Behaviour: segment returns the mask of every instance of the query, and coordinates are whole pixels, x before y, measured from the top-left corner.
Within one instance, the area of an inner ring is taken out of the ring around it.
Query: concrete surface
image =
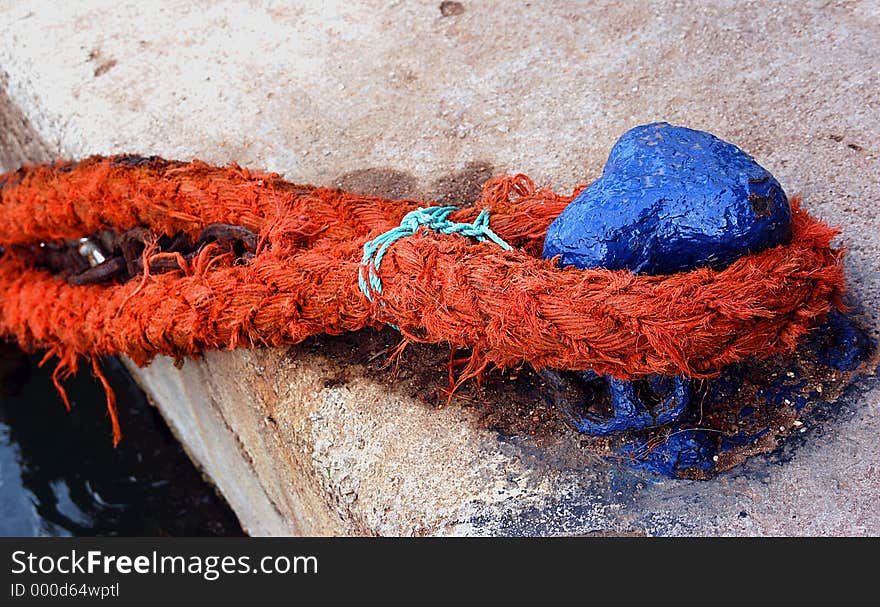
[[[850,251],[847,265],[853,294],[863,302],[876,330],[880,297],[880,170],[880,5],[876,2],[608,2],[522,3],[466,1],[460,14],[442,16],[438,2],[133,2],[114,0],[74,3],[0,2],[1,160],[8,168],[25,159],[126,152],[244,164],[278,171],[290,180],[377,190],[390,195],[448,195],[448,184],[502,171],[520,171],[563,191],[598,174],[613,140],[630,126],[660,120],[706,130],[746,148],[791,192],[803,192],[807,209],[842,227]],[[663,481],[579,456],[573,433],[540,445],[527,436],[506,439],[480,427],[474,408],[431,409],[367,378],[354,366],[341,385],[323,380],[338,374],[340,363],[303,348],[208,354],[177,369],[166,359],[134,373],[195,457],[229,500],[247,530],[255,534],[540,534],[573,533],[716,534],[880,534],[880,387],[872,380],[856,385],[840,408],[783,449],[711,482]]]

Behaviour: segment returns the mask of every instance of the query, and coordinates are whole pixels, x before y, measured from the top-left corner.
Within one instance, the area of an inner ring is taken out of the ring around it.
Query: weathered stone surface
[[[746,149],[792,193],[803,192],[807,209],[844,228],[849,251],[847,266],[854,296],[864,302],[872,327],[878,327],[880,237],[878,162],[880,84],[875,66],[880,15],[873,1],[832,4],[711,2],[685,6],[670,0],[645,4],[637,10],[621,5],[464,2],[464,12],[442,16],[438,2],[158,4],[115,0],[72,5],[0,2],[0,67],[8,101],[3,115],[18,119],[17,151],[4,151],[4,164],[42,153],[65,156],[126,152],[237,163],[276,170],[291,180],[327,184],[344,182],[410,196],[424,191],[448,203],[447,192],[470,192],[471,174],[518,170],[561,190],[598,176],[610,147],[621,133],[638,124],[661,120],[709,131]],[[165,359],[134,373],[252,533],[413,533],[879,534],[880,388],[868,380],[851,389],[845,403],[771,456],[709,482],[670,481],[587,460],[572,432],[538,444],[531,436],[504,437],[479,427],[476,407],[432,409],[366,377],[357,367],[304,348],[209,354],[178,369]]]

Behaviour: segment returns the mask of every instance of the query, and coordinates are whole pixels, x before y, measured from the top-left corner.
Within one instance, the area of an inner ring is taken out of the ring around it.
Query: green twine
[[[490,240],[506,251],[513,248],[489,228],[489,209],[483,209],[472,223],[457,223],[449,220],[448,215],[460,209],[455,206],[420,208],[406,214],[401,221],[400,225],[369,241],[363,246],[363,256],[359,270],[358,282],[360,289],[370,302],[374,301],[373,294],[382,295],[382,283],[379,272],[382,261],[389,247],[398,240],[414,234],[423,226],[443,234],[456,234],[482,241]]]

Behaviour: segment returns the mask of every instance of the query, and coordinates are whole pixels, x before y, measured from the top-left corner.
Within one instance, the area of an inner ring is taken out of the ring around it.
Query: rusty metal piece
[[[217,223],[204,227],[195,243],[186,233],[179,233],[172,236],[163,235],[158,237],[145,227],[137,227],[118,233],[108,229],[88,237],[56,243],[42,243],[38,246],[18,248],[39,267],[43,267],[64,278],[71,284],[80,285],[103,283],[114,281],[124,282],[144,273],[144,252],[148,245],[155,246],[155,253],[178,253],[188,264],[208,243],[216,243],[222,252],[232,253],[235,257],[234,264],[245,264],[254,257],[258,242],[258,236],[250,230],[241,226]],[[179,258],[171,255],[159,255],[150,260],[150,272],[156,274],[180,270]]]
[[[201,232],[197,241],[197,246],[211,242],[217,242],[221,244],[229,244],[231,250],[240,256],[246,252],[255,253],[258,245],[258,238],[256,234],[250,230],[242,226],[228,224],[217,223],[207,225]],[[239,247],[235,247],[237,243],[241,243]]]
[[[138,270],[137,264],[140,260],[146,245],[145,243],[150,239],[151,234],[148,229],[141,227],[135,227],[119,235],[117,239],[117,245],[126,263],[126,269],[129,276],[134,276],[143,270],[142,264]]]
[[[125,260],[120,256],[116,256],[105,260],[103,262],[77,274],[70,275],[67,279],[68,283],[75,286],[108,282],[119,276],[126,268]]]

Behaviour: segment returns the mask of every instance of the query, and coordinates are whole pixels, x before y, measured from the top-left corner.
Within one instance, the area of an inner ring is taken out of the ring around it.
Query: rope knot
[[[480,242],[490,240],[505,250],[512,250],[511,246],[492,231],[489,225],[489,209],[483,209],[472,223],[458,223],[449,219],[449,215],[460,208],[455,206],[437,206],[435,207],[419,208],[406,214],[398,226],[365,243],[363,249],[363,255],[359,269],[358,278],[359,288],[370,302],[374,302],[373,294],[382,295],[382,284],[379,272],[382,261],[389,247],[398,240],[415,234],[422,228],[427,228],[442,234],[455,234],[476,239]]]

